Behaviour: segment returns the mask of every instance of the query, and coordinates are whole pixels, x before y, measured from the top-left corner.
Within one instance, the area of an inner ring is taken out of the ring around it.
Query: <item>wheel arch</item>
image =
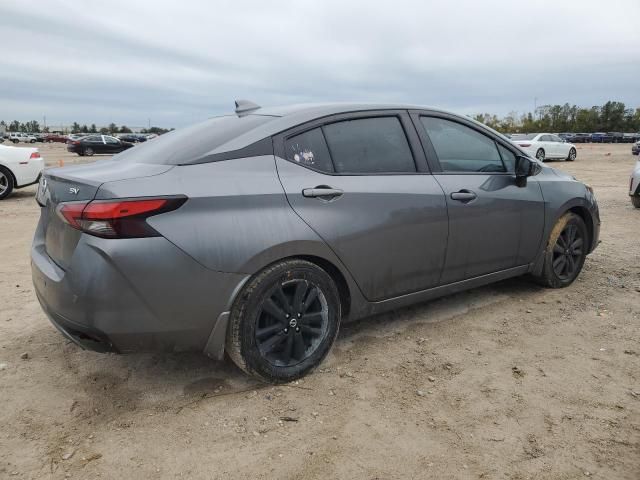
[[[556,210],[556,212],[545,226],[545,230],[540,250],[531,270],[532,275],[538,275],[542,271],[545,252],[548,244],[550,235],[559,219],[564,215],[569,212],[576,214],[584,221],[588,231],[589,239],[589,247],[588,251],[590,252],[594,249],[595,245],[593,245],[595,238],[595,226],[593,216],[585,199],[581,198],[574,198]]]
[[[12,179],[14,188],[17,187],[17,180],[15,175],[13,171],[6,165],[2,163],[0,163],[0,169],[4,170],[8,172]]]
[[[355,285],[339,267],[332,261],[320,256],[307,254],[296,254],[275,259],[257,269],[253,275],[247,277],[241,282],[237,286],[229,300],[226,311],[221,313],[214,325],[203,352],[208,356],[215,359],[222,360],[224,357],[229,317],[229,312],[247,283],[255,276],[260,274],[260,272],[274,264],[289,260],[305,260],[317,266],[327,272],[335,283],[340,297],[341,311],[342,320],[347,319],[352,310],[353,294]]]
[[[565,211],[563,215],[568,212],[571,212],[579,216],[584,222],[587,227],[589,238],[589,252],[593,250],[594,224],[593,219],[587,208],[583,206],[574,206]]]
[[[300,249],[282,249],[278,246],[268,252],[263,252],[259,259],[252,259],[249,270],[253,272],[252,276],[259,274],[261,271],[276,263],[284,261],[298,259],[308,261],[325,270],[336,284],[340,297],[342,313],[342,318],[347,318],[352,311],[352,307],[356,293],[357,286],[337,257],[327,255],[318,248]],[[281,254],[277,256],[273,255],[273,250],[280,250]],[[282,255],[285,251],[287,255]]]
[[[326,271],[335,283],[339,293],[341,305],[342,315],[345,318],[349,316],[351,309],[351,293],[349,285],[342,271],[330,261],[324,258],[312,255],[302,255],[297,257],[291,257],[286,259],[300,258],[316,265]]]

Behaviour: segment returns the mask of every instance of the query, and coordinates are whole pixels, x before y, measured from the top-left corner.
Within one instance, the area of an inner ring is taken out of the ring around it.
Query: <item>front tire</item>
[[[588,247],[589,235],[585,224],[581,217],[569,211],[559,219],[551,232],[547,246],[544,253],[544,262],[541,274],[535,278],[543,285],[550,288],[563,288],[569,286],[577,277],[581,271],[585,261]]]
[[[12,192],[14,188],[14,183],[12,174],[6,168],[0,167],[0,200],[3,200],[9,196]]]
[[[88,147],[86,147],[83,152],[85,156],[93,156],[94,154],[94,152],[92,148]]]
[[[632,196],[631,199],[632,205],[636,208],[640,209],[640,196]]]
[[[544,162],[545,158],[545,153],[544,149],[540,148],[536,153],[536,157],[539,161]]]
[[[566,160],[569,161],[575,161],[575,160],[577,157],[577,153],[575,148],[571,148],[569,152],[569,154]]]
[[[337,336],[341,315],[340,297],[336,285],[327,272],[311,262],[300,260],[287,260],[271,265],[250,279],[238,296],[231,310],[226,340],[226,350],[230,358],[245,372],[269,383],[289,382],[305,375],[321,363],[328,353]]]

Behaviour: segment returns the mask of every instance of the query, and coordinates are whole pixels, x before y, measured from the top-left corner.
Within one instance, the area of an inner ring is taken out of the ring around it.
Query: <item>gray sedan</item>
[[[336,338],[341,321],[353,320],[508,278],[529,274],[545,287],[568,287],[580,273],[586,257],[598,244],[600,220],[592,188],[528,156],[500,134],[468,118],[440,110],[404,105],[331,104],[262,108],[248,101],[237,101],[235,114],[217,117],[164,135],[103,162],[45,170],[36,197],[42,209],[32,248],[32,272],[36,293],[45,312],[62,334],[83,347],[99,351],[120,352],[197,350],[217,359],[226,354],[245,371],[269,382],[289,381],[307,373],[324,359]]]

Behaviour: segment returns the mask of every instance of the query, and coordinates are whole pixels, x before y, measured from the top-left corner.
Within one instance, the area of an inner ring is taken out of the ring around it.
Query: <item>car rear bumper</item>
[[[64,271],[47,255],[41,232],[36,232],[31,254],[32,277],[38,300],[52,323],[68,338],[84,348],[101,352],[188,351],[223,351],[224,335],[217,334],[211,339],[216,323],[223,313],[229,310],[234,295],[248,275],[218,272],[207,269],[162,237],[138,239],[106,240],[83,234],[74,252],[69,267]]]
[[[44,168],[44,159],[41,157],[37,159],[30,159],[17,165],[13,170],[13,172],[16,178],[16,188],[22,188],[37,182]]]

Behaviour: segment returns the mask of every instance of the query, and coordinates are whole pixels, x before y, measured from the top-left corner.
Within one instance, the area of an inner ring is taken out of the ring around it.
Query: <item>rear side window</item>
[[[242,117],[234,116],[227,116],[215,117],[201,123],[169,132],[139,145],[134,149],[129,149],[117,156],[118,161],[129,161],[141,163],[177,165],[198,163],[204,156],[233,139],[251,131],[273,119],[274,117],[258,115],[247,115]]]
[[[447,172],[505,172],[506,170],[503,164],[496,144],[493,140],[471,128],[453,121],[432,117],[421,117],[421,121],[425,128],[438,157],[442,169]]]
[[[341,173],[381,173],[412,172],[416,171],[415,163],[403,128],[400,121],[397,117],[378,117],[374,118],[357,119],[338,122],[326,125],[323,129],[336,172]]]
[[[287,139],[285,143],[285,152],[287,160],[306,166],[326,172],[333,172],[334,170],[322,130],[319,127]]]

